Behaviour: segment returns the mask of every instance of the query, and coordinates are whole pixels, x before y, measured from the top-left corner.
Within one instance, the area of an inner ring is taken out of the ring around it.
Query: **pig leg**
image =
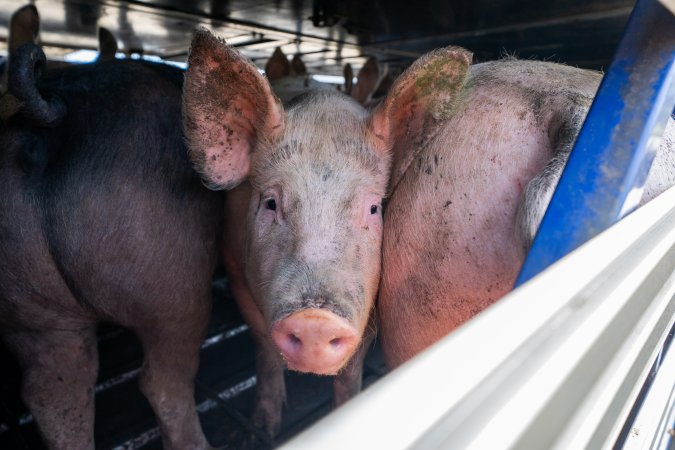
[[[23,372],[21,391],[23,400],[29,408],[49,449],[73,450],[94,449],[94,391],[97,374],[98,359],[95,329],[93,324],[89,327],[74,331],[66,330],[53,330],[45,332],[6,332],[3,337],[8,346],[17,356]]]
[[[256,344],[256,369],[257,379],[255,408],[253,414],[253,420],[256,426],[265,429],[269,436],[273,437],[277,435],[281,429],[282,411],[286,398],[283,361],[268,336],[266,323],[262,314],[255,304],[251,295],[243,280],[243,275],[237,275],[231,271],[230,279],[231,283],[231,288],[240,310],[251,331]]]
[[[375,337],[376,331],[374,319],[374,314],[370,315],[368,327],[364,333],[361,344],[344,368],[336,375],[333,386],[333,403],[334,407],[338,407],[353,397],[361,391],[364,359],[369,348]]]
[[[255,340],[257,345],[256,366],[257,377],[256,396],[256,404],[252,419],[257,426],[265,429],[269,436],[274,437],[281,431],[282,409],[286,399],[286,394],[283,365],[277,351],[266,337],[260,336],[254,331]]]
[[[200,302],[204,304],[192,308],[186,307],[181,313],[181,317],[157,317],[157,322],[134,328],[142,343],[144,351],[144,361],[140,378],[140,388],[152,406],[160,427],[164,449],[168,450],[207,449],[211,448],[203,434],[195,407],[194,390],[194,378],[197,372],[199,361],[199,351],[205,335],[208,318],[208,310],[209,302]]]

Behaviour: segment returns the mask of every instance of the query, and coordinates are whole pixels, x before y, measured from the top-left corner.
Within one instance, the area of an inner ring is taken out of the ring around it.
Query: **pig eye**
[[[376,214],[378,211],[378,206],[376,205],[371,205],[370,210],[370,214]]]
[[[275,211],[276,211],[277,206],[276,204],[276,200],[272,198],[265,200],[265,207],[270,210]]]

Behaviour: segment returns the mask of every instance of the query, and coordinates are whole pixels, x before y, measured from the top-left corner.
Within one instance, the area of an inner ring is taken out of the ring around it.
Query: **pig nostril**
[[[337,347],[341,346],[342,342],[342,339],[340,338],[335,338],[329,341],[329,342],[332,347]]]
[[[298,338],[295,334],[291,333],[287,336],[289,337],[289,341],[294,347],[298,347],[301,346],[302,343],[300,338]]]

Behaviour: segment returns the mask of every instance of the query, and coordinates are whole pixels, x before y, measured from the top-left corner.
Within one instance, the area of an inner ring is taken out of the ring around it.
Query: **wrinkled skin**
[[[381,203],[387,189],[391,162],[406,160],[392,152],[393,142],[403,122],[424,120],[424,104],[401,112],[396,106],[397,99],[410,97],[418,88],[406,81],[396,88],[392,100],[372,116],[350,97],[329,89],[298,96],[284,108],[278,102],[270,86],[253,65],[206,30],[199,29],[193,39],[184,89],[184,125],[194,163],[210,187],[227,190],[224,259],[236,300],[257,342],[257,402],[254,419],[272,435],[279,431],[285,393],[283,367],[304,372],[335,376],[334,402],[340,404],[360,389],[363,356],[372,337],[371,312],[379,281],[382,229]],[[446,52],[468,67],[468,58],[452,49]]]
[[[9,85],[12,96],[24,99],[21,107],[0,128],[0,337],[18,358],[22,369],[22,394],[49,449],[93,449],[94,391],[98,368],[95,328],[100,320],[115,322],[133,330],[141,341],[145,354],[139,385],[156,413],[165,449],[209,449],[195,410],[193,381],[198,365],[198,351],[205,335],[210,307],[210,281],[218,253],[223,197],[203,187],[188,158],[180,125],[182,72],[163,66],[121,60],[51,71],[43,80],[32,80],[32,61],[44,65],[44,56],[39,48],[29,43],[12,56]],[[26,93],[38,84],[38,98]],[[40,117],[57,118],[47,124]],[[42,106],[33,105],[42,98]]]
[[[453,110],[427,126],[414,129],[401,144],[416,149],[416,156],[391,195],[386,211],[383,247],[383,269],[378,302],[379,329],[386,362],[390,368],[396,367],[444,336],[511,290],[601,78],[601,74],[556,64],[531,61],[503,60],[473,66]],[[675,183],[675,127],[671,118],[667,135],[650,173],[642,202],[652,198]],[[414,74],[418,79],[425,74]]]

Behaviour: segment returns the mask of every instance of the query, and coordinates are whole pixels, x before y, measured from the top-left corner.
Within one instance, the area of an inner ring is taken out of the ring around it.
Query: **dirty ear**
[[[265,72],[268,80],[272,81],[291,75],[291,65],[280,47],[277,47],[268,61],[265,66]]]
[[[199,28],[195,33],[188,58],[188,65],[183,88],[183,124],[191,158],[196,168],[202,175],[208,187],[215,189],[231,189],[245,179],[249,172],[250,154],[260,140],[273,140],[282,129],[283,111],[272,92],[269,84],[254,65],[220,39],[204,28]]]
[[[350,95],[358,102],[363,105],[365,105],[374,91],[379,79],[379,67],[376,58],[370,56],[359,72],[357,78],[357,84],[353,88]]]
[[[112,60],[115,58],[118,48],[117,40],[111,32],[107,29],[103,27],[99,27],[98,31],[99,51],[99,55],[96,61],[107,61]]]
[[[433,51],[421,57],[409,68],[397,78],[383,103],[375,110],[370,119],[370,129],[377,137],[383,151],[391,149],[393,162],[389,186],[389,192],[393,191],[416,154],[412,139],[428,132],[430,121],[441,121],[451,117],[455,110],[467,77],[472,57],[472,53],[462,48],[453,46]]]

